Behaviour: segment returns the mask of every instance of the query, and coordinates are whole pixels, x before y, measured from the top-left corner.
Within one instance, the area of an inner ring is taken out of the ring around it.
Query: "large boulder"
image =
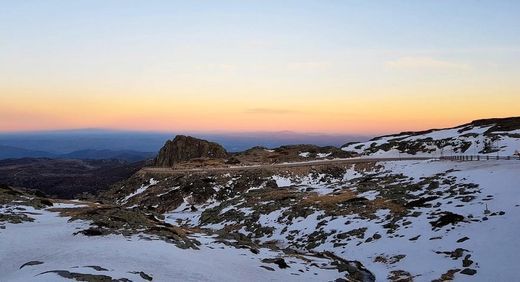
[[[190,136],[178,135],[172,140],[168,140],[159,152],[154,161],[154,166],[166,167],[170,167],[176,164],[198,158],[227,158],[229,153],[220,145],[216,143],[192,137]]]

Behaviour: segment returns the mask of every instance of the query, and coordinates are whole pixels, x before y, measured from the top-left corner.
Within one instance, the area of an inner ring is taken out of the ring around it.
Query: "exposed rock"
[[[227,159],[225,163],[228,164],[234,165],[242,163],[241,162],[241,161],[235,157],[232,157],[228,159],[228,161]]]
[[[454,278],[455,273],[456,273],[461,270],[459,269],[451,269],[441,275],[440,279],[437,279],[431,281],[433,282],[439,282],[452,281]]]
[[[138,272],[130,272],[133,274],[139,274],[139,276],[145,280],[150,281],[154,280],[153,279],[150,275],[147,274],[142,271]]]
[[[275,269],[267,266],[262,265],[259,267],[261,267],[267,270],[271,271],[275,271]]]
[[[21,269],[27,266],[30,266],[42,264],[44,263],[40,261],[30,261],[26,263],[24,263],[21,267],[20,265],[20,269]]]
[[[277,265],[281,269],[289,268],[289,266],[285,261],[283,258],[275,258],[273,259],[263,259],[262,262],[267,263],[273,263]]]
[[[78,234],[82,234],[86,236],[97,236],[106,235],[109,233],[104,231],[98,228],[92,228],[92,227],[90,228],[76,232],[74,235]]]
[[[349,273],[349,280],[354,281],[371,282],[376,281],[375,275],[367,269],[358,261],[349,261],[337,256],[331,252],[326,251],[321,253],[322,256],[333,260],[332,265],[336,266],[339,272],[345,272],[345,271]]]
[[[192,137],[190,136],[178,135],[172,140],[168,140],[160,151],[154,162],[154,166],[166,167],[170,167],[178,163],[187,161],[198,158],[227,158],[229,153],[220,145],[216,143]]]
[[[425,207],[427,202],[433,201],[434,200],[438,198],[439,197],[431,196],[430,197],[420,198],[416,200],[411,201],[405,204],[404,206],[408,208],[421,207]]]
[[[113,279],[112,277],[105,275],[100,275],[88,274],[71,272],[64,270],[53,270],[51,271],[46,271],[39,274],[37,275],[41,275],[49,273],[54,273],[64,278],[69,279],[73,279],[78,281],[97,282],[105,282],[124,281],[128,281],[130,280],[124,278],[120,279]]]
[[[466,255],[463,261],[463,267],[468,267],[472,265],[474,261],[470,259],[471,255],[467,254],[469,255]]]
[[[434,227],[432,228],[439,228],[449,224],[455,224],[459,222],[464,220],[464,216],[450,212],[445,212],[436,220],[429,223]]]
[[[392,270],[387,278],[389,281],[398,282],[414,282],[413,277],[409,272],[401,270]]]
[[[477,271],[473,269],[467,268],[463,270],[459,273],[472,276],[473,275],[477,273]]]

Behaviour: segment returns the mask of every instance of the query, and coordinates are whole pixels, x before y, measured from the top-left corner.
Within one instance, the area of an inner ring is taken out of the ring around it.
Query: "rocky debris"
[[[27,266],[39,265],[44,263],[45,262],[37,261],[30,261],[26,263],[25,263],[22,265],[21,265],[19,269],[21,269]]]
[[[433,228],[440,228],[449,224],[455,224],[459,222],[464,220],[464,216],[450,212],[443,212],[437,220],[433,221],[430,222]]]
[[[162,147],[154,161],[154,166],[163,167],[171,167],[179,163],[188,161],[199,158],[220,159],[226,159],[229,155],[225,149],[220,145],[216,143],[192,137],[190,136],[178,135],[172,140],[168,140],[163,147]]]

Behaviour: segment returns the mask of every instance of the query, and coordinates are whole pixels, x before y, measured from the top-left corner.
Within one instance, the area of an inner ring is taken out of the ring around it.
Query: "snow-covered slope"
[[[259,246],[276,246],[281,249],[320,254],[330,254],[351,262],[357,262],[373,274],[377,281],[391,280],[396,281],[443,281],[453,279],[457,281],[513,281],[516,277],[516,262],[520,257],[520,246],[516,239],[520,218],[520,200],[518,188],[520,181],[520,160],[499,160],[464,162],[429,160],[360,163],[308,169],[290,169],[274,172],[234,172],[223,174],[197,175],[202,181],[198,183],[191,176],[175,177],[146,175],[140,182],[145,183],[153,176],[157,184],[128,203],[129,207],[153,205],[164,214],[166,222],[188,228],[199,228],[224,236],[247,238]],[[156,201],[158,195],[171,201]]]
[[[412,156],[429,156],[452,155],[466,154],[467,155],[492,155],[510,156],[514,155],[516,151],[520,151],[520,117],[512,118],[479,120],[453,128],[445,129],[436,129],[419,132],[406,132],[398,134],[379,137],[373,139],[367,142],[347,144],[341,148],[345,151],[354,152],[366,156],[383,157]]]
[[[202,244],[196,249],[182,249],[162,240],[138,236],[109,235],[100,237],[90,237],[80,234],[74,235],[77,231],[89,226],[89,222],[81,221],[68,222],[68,218],[45,209],[37,209],[17,205],[17,209],[32,217],[35,221],[15,224],[7,223],[0,232],[0,281],[68,281],[73,277],[77,279],[81,277],[92,279],[83,281],[126,281],[204,281],[271,281],[275,280],[294,281],[315,281],[316,277],[325,280],[334,280],[342,276],[327,258],[299,255],[289,256],[279,251],[261,248],[254,252],[246,248],[236,248],[228,245],[214,237],[195,233],[192,237]],[[269,261],[285,257],[286,267],[281,268]],[[0,212],[7,212],[5,207]],[[73,210],[74,205],[67,206]]]

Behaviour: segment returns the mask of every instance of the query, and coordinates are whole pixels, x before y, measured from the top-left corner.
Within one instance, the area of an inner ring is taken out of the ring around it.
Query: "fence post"
[[[489,155],[485,157],[487,157],[487,160],[489,160]]]

